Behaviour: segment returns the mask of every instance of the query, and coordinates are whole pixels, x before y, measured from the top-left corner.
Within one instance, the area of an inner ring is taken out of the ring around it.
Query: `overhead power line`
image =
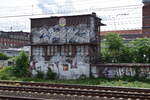
[[[128,6],[123,6],[113,7],[99,8],[94,8],[79,10],[75,10],[70,13],[80,13],[84,12],[82,13],[87,12],[100,11],[108,10],[109,12],[109,10],[112,11],[124,9],[128,10],[126,9],[130,9],[130,10],[139,8],[141,8],[139,7],[143,5],[132,5]],[[0,18],[4,18],[17,17],[25,17],[36,16],[41,15],[45,16],[43,15],[56,14],[64,14],[69,13],[65,11],[61,11],[58,13],[47,13],[45,14],[33,12],[35,13],[31,14],[32,11],[31,10],[30,14],[26,14],[14,15],[0,16]],[[126,8],[128,7],[136,7],[134,8]]]

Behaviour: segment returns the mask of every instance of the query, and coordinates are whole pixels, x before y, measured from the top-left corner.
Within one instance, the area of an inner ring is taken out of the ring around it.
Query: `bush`
[[[29,61],[28,57],[24,51],[20,52],[19,56],[17,56],[15,60],[14,71],[14,75],[18,77],[26,77],[30,75],[29,70]]]
[[[133,61],[137,63],[150,63],[150,39],[148,38],[142,38],[140,39],[135,39],[135,40],[130,42],[131,48],[132,46],[132,53],[134,58]]]
[[[48,67],[48,70],[46,74],[46,78],[49,79],[56,79],[57,74],[53,72],[52,72],[51,68]]]
[[[44,77],[44,72],[37,70],[37,73],[36,78],[43,79]]]
[[[11,79],[11,78],[13,75],[13,67],[3,67],[0,71],[0,79],[3,80],[7,80]]]
[[[111,63],[112,63],[112,59],[111,55],[106,48],[105,50],[101,51],[101,62],[106,63],[104,62]]]
[[[2,53],[0,53],[0,60],[6,60],[10,58],[6,55]]]
[[[124,46],[121,50],[119,57],[119,61],[117,62],[122,63],[132,63],[134,58],[132,57],[134,56],[131,49],[132,49],[132,48],[126,45],[127,46]]]

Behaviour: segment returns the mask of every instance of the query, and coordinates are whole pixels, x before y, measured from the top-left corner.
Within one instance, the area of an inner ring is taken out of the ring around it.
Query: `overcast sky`
[[[127,28],[128,29],[140,28],[142,20],[138,18],[142,17],[141,15],[142,11],[141,9],[142,5],[142,0],[0,0],[0,26],[0,30],[7,31],[26,31],[30,32],[30,22],[29,18],[40,17],[44,14],[50,14],[47,16],[53,15],[53,13],[59,14],[64,13],[61,15],[67,15],[96,12],[103,20],[103,22],[108,24],[107,27],[103,28],[103,30],[118,30]],[[37,14],[39,16],[26,16],[29,15],[35,15]],[[132,17],[138,17],[136,19],[132,20]],[[128,18],[131,18],[131,20],[127,21]],[[138,6],[130,6],[132,5],[140,5]],[[111,7],[116,7],[114,8],[109,8]],[[76,12],[77,13],[72,13],[72,12]],[[126,7],[121,7],[124,6]]]

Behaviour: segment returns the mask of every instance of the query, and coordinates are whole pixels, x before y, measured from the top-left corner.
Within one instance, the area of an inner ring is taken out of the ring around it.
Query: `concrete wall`
[[[97,73],[99,77],[115,78],[116,77],[131,76],[135,76],[137,74],[142,77],[149,78],[150,78],[150,64],[99,64],[98,66],[97,64],[96,70],[97,68]]]
[[[36,71],[37,70],[41,71],[46,73],[48,69],[49,66],[53,71],[57,73],[59,78],[62,79],[76,79],[81,77],[79,76],[85,75],[83,76],[89,77],[89,68],[90,70],[89,59],[85,56],[86,57],[77,56],[71,59],[70,57],[61,56],[59,55],[55,55],[57,56],[53,56],[50,60],[51,61],[45,61],[44,58],[36,56],[33,59],[35,60],[31,62],[31,64],[33,68],[33,70],[32,70],[34,75],[37,74]]]

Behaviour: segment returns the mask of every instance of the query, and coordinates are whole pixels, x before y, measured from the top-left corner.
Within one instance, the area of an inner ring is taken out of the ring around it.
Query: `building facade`
[[[47,18],[41,18],[31,19],[31,67],[33,75],[35,75],[37,70],[41,71],[46,73],[49,67],[50,68],[55,72],[56,72],[59,78],[62,79],[75,79],[79,78],[84,75],[84,76],[88,77],[93,73],[92,70],[92,63],[96,63],[96,60],[98,57],[100,49],[100,36],[99,32],[100,32],[101,19],[97,17],[95,13],[86,15],[68,16],[53,17]]]
[[[145,37],[143,33],[142,35],[142,29],[137,29],[135,30],[118,30],[114,31],[116,30],[112,31],[105,31],[101,32],[101,39],[103,39],[106,34],[111,33],[116,33],[123,37],[125,40],[132,40],[137,38],[141,38]]]
[[[128,40],[132,40],[137,38],[150,37],[150,0],[143,0],[143,2],[144,6],[140,9],[142,9],[142,16],[141,14],[142,18],[142,28],[141,29],[129,30],[119,30],[109,31],[105,31],[101,32],[101,36],[104,37],[107,33],[111,32],[116,33],[120,35],[124,38]]]
[[[14,48],[18,47],[16,48],[21,47],[22,47],[26,45],[29,45],[30,43],[30,33],[26,32],[19,31],[15,32],[8,32],[0,31],[0,49]]]
[[[143,0],[144,5],[143,8],[143,16],[142,14],[143,18],[143,26],[142,24],[143,28],[142,26],[143,34],[144,34],[149,37],[150,37],[150,0]]]

